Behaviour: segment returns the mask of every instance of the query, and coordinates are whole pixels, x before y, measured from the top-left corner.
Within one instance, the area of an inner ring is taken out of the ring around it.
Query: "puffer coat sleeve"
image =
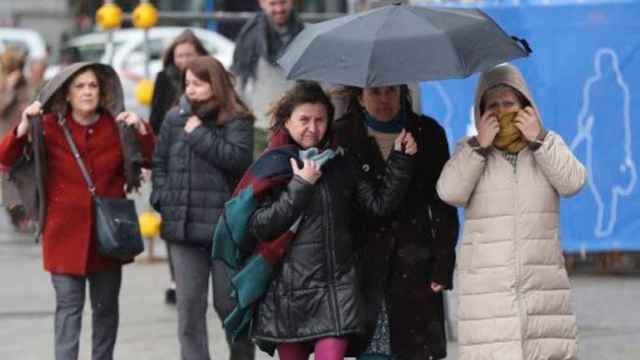
[[[458,144],[455,153],[445,165],[439,178],[436,187],[438,195],[443,201],[453,206],[460,207],[466,207],[470,197],[474,190],[478,181],[484,170],[486,159],[469,145],[467,137]]]
[[[584,167],[575,157],[561,137],[553,132],[549,132],[539,148],[533,152],[534,157],[540,168],[548,180],[559,195],[567,197],[575,195],[584,186],[586,179],[586,171]]]
[[[214,230],[225,203],[229,199],[237,181],[252,161],[253,147],[252,121],[239,116],[221,126],[217,125],[213,117],[204,118],[202,124],[189,133],[184,130],[186,119],[177,107],[169,112],[162,124],[159,141],[153,157],[153,189],[150,200],[153,207],[162,214],[163,221],[161,232],[164,239],[170,242],[210,246]]]
[[[240,177],[252,162],[253,136],[253,125],[251,121],[244,121],[233,121],[226,124],[227,129],[226,136],[222,136],[221,130],[216,128],[200,126],[195,129],[190,133],[186,135],[185,140],[195,154],[216,167],[225,170],[231,174]]]
[[[301,215],[309,201],[312,193],[313,185],[298,176],[294,176],[285,188],[279,194],[275,194],[267,197],[263,203],[261,208],[255,212],[250,221],[250,228],[253,235],[260,241],[268,241],[276,239],[278,236],[288,230],[292,225]]]
[[[156,211],[160,212],[159,193],[164,186],[168,175],[168,160],[171,138],[171,125],[168,123],[169,113],[166,114],[165,119],[161,124],[160,131],[157,144],[155,148],[152,160],[152,192],[150,196],[150,203]]]
[[[390,156],[382,186],[377,187],[359,176],[360,172],[354,170],[355,161],[348,161],[350,168],[346,176],[355,178],[355,197],[356,206],[372,216],[385,216],[397,209],[406,192],[411,177],[413,164],[411,157],[394,150]],[[289,229],[302,213],[308,203],[313,191],[313,186],[301,178],[295,175],[283,191],[272,195],[272,199],[265,200],[259,209],[255,211],[250,221],[250,229],[256,238],[262,240],[272,240]]]

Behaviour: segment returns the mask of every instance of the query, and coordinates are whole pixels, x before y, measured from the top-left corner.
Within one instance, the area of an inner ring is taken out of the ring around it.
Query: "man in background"
[[[256,116],[256,126],[262,128],[269,127],[265,114],[270,103],[281,95],[290,85],[281,68],[277,65],[276,61],[283,50],[304,27],[293,8],[293,0],[257,0],[262,11],[257,13],[255,17],[246,23],[238,36],[231,70],[239,80],[238,84],[240,92],[246,99]]]

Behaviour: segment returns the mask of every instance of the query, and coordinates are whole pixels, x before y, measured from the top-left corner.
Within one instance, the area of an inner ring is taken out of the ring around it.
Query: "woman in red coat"
[[[123,97],[122,89],[117,75],[110,66],[91,63],[72,64],[49,82],[40,94],[39,99],[24,110],[19,124],[5,136],[0,145],[0,163],[11,167],[22,154],[31,138],[33,151],[42,156],[35,156],[36,173],[43,175],[37,178],[41,205],[46,212],[40,212],[40,223],[42,228],[44,268],[50,272],[56,295],[55,334],[55,359],[77,359],[81,320],[87,281],[93,310],[93,359],[112,359],[118,324],[118,299],[120,287],[122,262],[104,257],[97,252],[94,234],[94,212],[91,194],[67,142],[60,121],[66,119],[66,124],[95,185],[97,196],[126,197],[126,191],[139,186],[139,165],[149,165],[154,143],[153,132],[136,114],[122,111]],[[33,118],[43,113],[42,117]]]

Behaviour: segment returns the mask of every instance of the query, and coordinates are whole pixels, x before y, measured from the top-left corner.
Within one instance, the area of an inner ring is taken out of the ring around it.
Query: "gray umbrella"
[[[391,85],[417,81],[462,78],[487,69],[500,63],[527,56],[531,51],[526,42],[510,37],[485,13],[477,9],[430,7],[414,7],[402,5],[391,5],[307,26],[293,41],[278,61],[290,79],[312,80],[363,87]]]

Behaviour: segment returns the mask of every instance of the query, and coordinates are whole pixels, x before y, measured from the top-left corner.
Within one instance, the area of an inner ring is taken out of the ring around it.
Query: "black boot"
[[[167,288],[165,292],[165,303],[169,305],[175,305],[176,303],[176,290],[173,288]]]

